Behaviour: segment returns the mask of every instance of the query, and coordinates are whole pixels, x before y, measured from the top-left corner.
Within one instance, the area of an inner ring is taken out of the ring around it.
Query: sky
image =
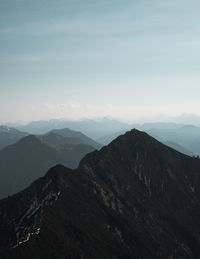
[[[56,0],[0,0],[0,123],[13,122],[58,118],[88,118],[104,116],[108,115],[117,118],[132,120],[142,117],[155,116],[162,114],[175,115],[186,113],[192,113],[200,115],[200,15],[199,16],[200,2],[196,0],[170,0],[166,1],[154,0]]]

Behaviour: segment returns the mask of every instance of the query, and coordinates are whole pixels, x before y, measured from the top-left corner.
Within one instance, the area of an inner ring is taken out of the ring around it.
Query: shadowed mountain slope
[[[200,153],[200,148],[199,144],[200,136],[200,128],[190,125],[184,125],[169,123],[146,123],[138,126],[137,129],[147,132],[148,134],[165,144],[173,148],[178,151],[191,156],[194,155],[199,155]],[[125,130],[117,132],[107,135],[106,135],[98,139],[98,142],[103,144],[106,145],[116,138],[118,136],[125,133]]]
[[[22,132],[13,128],[12,128],[5,126],[0,126],[0,149],[1,149],[11,144],[13,144],[15,143],[24,137],[28,135],[28,133],[24,132]]]
[[[65,138],[61,136],[51,133],[53,134],[38,137],[30,135],[22,139],[18,142],[14,144],[7,147],[0,151],[0,197],[2,198],[15,193],[27,187],[28,185],[39,177],[44,175],[45,172],[51,167],[59,163],[71,168],[76,168],[81,160],[86,154],[95,150],[95,148],[91,146],[84,144],[75,144],[77,145],[68,144]]]
[[[183,146],[179,144],[172,141],[168,141],[164,142],[164,144],[182,153],[190,156],[194,156],[196,154],[190,150],[191,149],[186,148]]]
[[[85,156],[80,163],[79,168],[75,170],[71,170],[59,165],[53,168],[42,178],[38,180],[25,190],[10,198],[0,201],[0,242],[1,247],[0,257],[5,258],[92,258],[146,258],[199,258],[200,254],[199,248],[200,242],[200,225],[199,221],[200,213],[200,160],[182,154],[162,144],[143,132],[132,130],[121,136],[99,151],[95,151]]]
[[[65,137],[65,142],[68,144],[77,145],[82,144],[86,144],[91,146],[95,148],[95,149],[99,149],[103,146],[92,139],[88,137],[82,133],[77,131],[71,130],[67,128],[65,128],[63,129],[52,130],[49,134],[53,133],[58,135],[62,135],[60,136]]]

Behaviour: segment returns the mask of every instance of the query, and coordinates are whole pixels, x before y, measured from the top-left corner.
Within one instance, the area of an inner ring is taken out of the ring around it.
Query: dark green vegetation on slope
[[[200,254],[199,247],[200,225],[199,221],[200,213],[199,203],[200,199],[200,160],[182,154],[160,143],[145,133],[133,130],[119,137],[107,146],[98,151],[88,154],[81,162],[78,169],[71,170],[59,165],[53,168],[42,178],[38,180],[22,192],[0,202],[0,243],[2,247],[0,255],[3,258],[89,258],[167,258],[199,258]],[[29,237],[28,233],[32,233],[28,241],[20,244]]]

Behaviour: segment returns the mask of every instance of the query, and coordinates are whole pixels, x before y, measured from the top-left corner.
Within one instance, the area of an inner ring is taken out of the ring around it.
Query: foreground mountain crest
[[[200,232],[200,226],[199,222],[200,212],[199,204],[200,200],[200,160],[182,154],[162,144],[143,132],[132,130],[121,136],[99,151],[95,151],[85,156],[80,163],[78,169],[70,170],[60,165],[53,168],[42,178],[33,183],[29,188],[7,199],[2,200],[0,204],[0,243],[1,247],[0,257],[5,258],[199,258]]]
[[[66,168],[60,165],[58,165],[48,172],[45,177],[42,178],[33,183],[29,188],[7,199],[1,200],[0,205],[0,213],[2,221],[1,224],[2,227],[1,230],[2,235],[0,237],[2,238],[0,241],[2,245],[11,247],[15,247],[20,245],[23,243],[28,241],[31,235],[39,234],[41,226],[41,222],[43,210],[47,207],[53,205],[58,198],[59,197],[63,182],[61,175],[62,170],[66,172]],[[12,232],[12,236],[7,235],[10,232]]]

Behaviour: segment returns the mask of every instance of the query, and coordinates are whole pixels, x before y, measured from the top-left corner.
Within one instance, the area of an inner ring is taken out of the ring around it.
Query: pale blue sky
[[[177,115],[183,113],[193,113],[200,114],[199,96],[200,98],[200,2],[196,0],[187,1],[183,0],[170,0],[166,1],[156,0],[104,0],[100,1],[92,0],[0,0],[0,123],[56,118],[74,118],[103,116],[108,115],[133,120],[141,116],[151,116],[161,114]]]

